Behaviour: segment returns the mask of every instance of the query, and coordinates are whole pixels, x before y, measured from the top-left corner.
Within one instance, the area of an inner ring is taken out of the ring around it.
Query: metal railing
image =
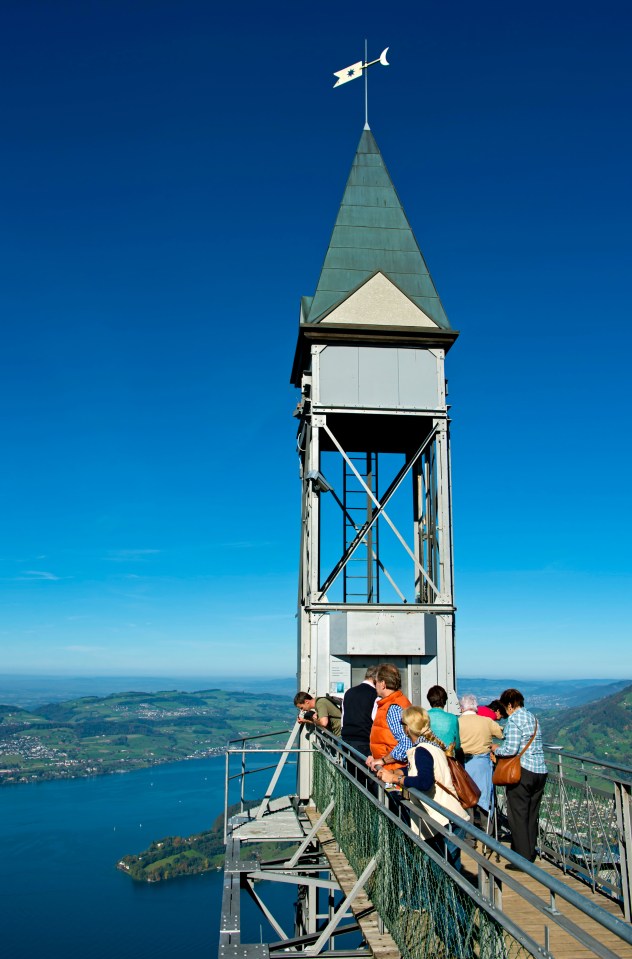
[[[617,959],[622,954],[607,936],[632,948],[632,927],[600,907],[593,898],[581,894],[515,854],[495,838],[454,816],[426,796],[411,791],[409,799],[395,798],[365,768],[364,759],[355,750],[318,728],[310,732],[311,747],[298,749],[295,745],[296,726],[285,747],[253,750],[246,739],[233,743],[226,756],[226,796],[230,785],[241,777],[240,800],[243,809],[245,776],[276,768],[259,813],[264,814],[281,774],[276,764],[259,764],[257,770],[247,769],[247,760],[274,752],[281,756],[280,767],[300,752],[309,752],[313,770],[312,799],[363,885],[377,912],[406,959],[434,959],[435,956],[478,957],[479,959],[518,959],[523,956],[551,957],[550,939],[555,926],[599,959]],[[582,849],[589,850],[588,839],[610,846],[612,838],[619,844],[618,865],[614,870],[621,878],[621,863],[630,861],[630,783],[620,777],[626,770],[550,750],[550,775],[542,809],[541,853],[590,882],[591,888],[619,899],[618,889],[626,890],[626,877],[618,882],[599,865],[593,852],[589,868],[586,855],[572,850],[581,839]],[[420,837],[427,822],[436,836],[445,838],[474,861],[478,875],[474,884],[449,864],[447,847],[428,843]],[[539,934],[531,920],[528,934],[503,910],[503,890],[509,889],[540,917]],[[574,922],[557,907],[563,901],[597,924],[591,933],[581,918]],[[533,881],[529,889],[512,873],[504,872],[508,861]],[[448,823],[441,828],[418,803],[444,815]],[[231,774],[230,757],[239,761],[239,772]],[[599,860],[602,867],[614,854],[603,854]]]
[[[334,803],[328,825],[357,875],[361,874],[372,856],[379,861],[365,888],[405,959],[429,959],[437,955],[512,959],[517,956],[551,956],[550,941],[555,926],[582,947],[602,959],[618,959],[621,953],[602,943],[604,930],[632,947],[632,927],[542,869],[517,855],[496,839],[455,816],[425,795],[410,789],[410,799],[394,798],[366,770],[361,757],[347,746],[319,730],[315,750],[313,798],[319,811]],[[476,863],[479,883],[475,886],[449,864],[447,846],[441,853],[420,838],[419,832],[444,837]],[[503,889],[510,888],[541,920],[538,939],[531,919],[528,934],[502,910]],[[509,862],[536,883],[536,893],[504,869]],[[581,917],[574,922],[557,907],[562,900],[579,912]],[[432,816],[434,810],[449,821],[441,828]],[[594,922],[593,932],[588,932],[582,916]],[[464,837],[453,831],[460,827]],[[420,802],[431,810],[427,813]]]
[[[620,902],[627,922],[632,919],[632,768],[605,762],[598,762],[547,745],[545,752],[549,774],[540,812],[539,843],[541,855],[558,864],[563,871],[582,879],[595,892],[601,892]],[[498,796],[502,803],[503,789]]]
[[[247,777],[262,774],[271,770],[273,774],[263,798],[259,798],[261,816],[265,813],[286,765],[296,767],[301,748],[293,745],[295,737],[292,730],[285,730],[245,737],[229,741],[225,754],[224,843],[227,843],[229,811],[233,797],[230,792],[231,783],[239,782],[238,813],[244,813],[247,804],[246,795]],[[247,769],[247,757],[263,757],[272,755],[279,757],[275,762],[257,765]],[[259,740],[270,739],[282,739],[289,736],[285,747],[264,747],[259,745]],[[233,772],[234,759],[239,759],[239,767],[237,772]]]

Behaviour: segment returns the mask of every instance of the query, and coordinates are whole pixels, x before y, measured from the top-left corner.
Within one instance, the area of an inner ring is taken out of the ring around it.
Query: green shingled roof
[[[377,271],[381,271],[427,315],[442,328],[449,330],[450,326],[425,262],[371,131],[365,128],[359,143],[317,287],[307,318],[308,323],[317,323],[322,316],[343,300]]]

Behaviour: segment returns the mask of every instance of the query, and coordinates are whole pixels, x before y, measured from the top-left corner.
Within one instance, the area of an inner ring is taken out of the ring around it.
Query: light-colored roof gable
[[[320,319],[319,325],[340,324],[366,326],[388,326],[437,329],[437,324],[383,274],[378,272],[367,280],[355,291],[350,294],[337,306]]]

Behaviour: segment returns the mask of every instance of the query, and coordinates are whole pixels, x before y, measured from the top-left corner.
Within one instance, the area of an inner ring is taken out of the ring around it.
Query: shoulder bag
[[[537,718],[534,732],[521,752],[513,756],[507,757],[497,757],[492,777],[492,781],[494,785],[513,785],[519,783],[521,776],[521,768],[520,759],[529,747],[535,738],[538,727]]]
[[[437,780],[436,785],[454,797],[461,805],[465,809],[472,808],[477,805],[480,798],[481,793],[480,789],[461,763],[452,757],[446,756],[447,761],[454,790],[454,793]]]

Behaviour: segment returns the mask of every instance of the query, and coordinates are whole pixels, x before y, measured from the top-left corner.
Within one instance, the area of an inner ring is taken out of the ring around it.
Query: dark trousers
[[[538,821],[540,805],[547,777],[547,773],[535,773],[522,768],[520,782],[506,787],[508,820],[512,838],[511,847],[515,852],[532,862],[535,860],[538,831]]]
[[[360,785],[368,787],[371,785],[366,775],[364,775],[364,769],[358,757],[354,756],[352,760],[347,761],[346,766],[348,770],[357,780]],[[365,757],[370,756],[370,746],[368,742],[361,741],[350,739],[344,740],[347,744],[360,752]]]
[[[351,746],[367,758],[371,753],[369,740],[358,740],[351,738],[345,739],[347,738],[342,737],[344,742]]]

